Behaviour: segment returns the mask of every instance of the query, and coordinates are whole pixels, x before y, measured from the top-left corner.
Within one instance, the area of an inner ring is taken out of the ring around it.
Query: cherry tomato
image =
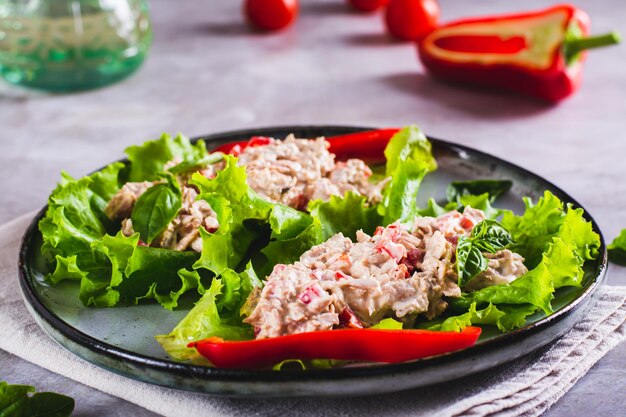
[[[385,18],[388,30],[395,37],[404,40],[410,40],[414,41],[423,37],[437,27],[439,18],[439,7],[436,0],[391,0],[387,6]]]
[[[381,8],[385,6],[389,3],[389,0],[348,0],[348,2],[355,8],[361,11],[370,12]]]
[[[251,24],[260,29],[265,30],[279,30],[289,25],[295,18],[298,12],[298,0],[245,0],[244,9],[245,14]]]

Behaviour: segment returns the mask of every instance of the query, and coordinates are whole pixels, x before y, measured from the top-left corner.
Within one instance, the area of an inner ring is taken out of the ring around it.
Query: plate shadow
[[[553,109],[554,105],[533,100],[525,97],[508,94],[504,92],[490,91],[472,87],[449,84],[420,73],[418,71],[392,74],[381,77],[379,81],[394,90],[420,98],[425,98],[439,103],[453,110],[488,119],[512,119],[529,117]]]

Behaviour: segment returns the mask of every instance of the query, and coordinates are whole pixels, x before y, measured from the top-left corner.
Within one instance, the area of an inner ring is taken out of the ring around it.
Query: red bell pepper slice
[[[371,163],[376,163],[384,161],[383,153],[388,141],[401,129],[395,128],[359,132],[326,138],[330,144],[329,151],[335,154],[339,160],[344,160],[352,158],[358,158]],[[269,143],[269,138],[261,137],[252,137],[250,140],[233,142],[222,145],[213,150],[215,152],[221,152],[237,156],[244,149],[249,146],[262,146]]]
[[[256,369],[270,366],[288,359],[300,359],[304,360],[321,359],[347,360],[392,363],[408,361],[463,349],[475,344],[481,333],[481,327],[466,327],[462,332],[453,332],[422,330],[345,329],[293,334],[279,337],[246,341],[225,341],[217,336],[190,343],[187,347],[195,347],[200,354],[206,358],[216,367],[223,368]]]
[[[615,33],[589,38],[589,18],[585,12],[571,5],[564,4],[539,11],[468,19],[458,21],[443,25],[428,34],[419,44],[419,56],[424,66],[436,77],[453,82],[516,92],[552,102],[561,100],[576,91],[580,82],[584,50],[618,43],[619,39]]]

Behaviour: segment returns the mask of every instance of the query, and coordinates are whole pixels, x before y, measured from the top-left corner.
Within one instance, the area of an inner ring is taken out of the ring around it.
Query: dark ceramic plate
[[[594,295],[604,277],[606,269],[606,252],[603,242],[600,250],[601,256],[587,265],[582,289],[564,288],[557,291],[553,304],[555,312],[546,318],[542,313],[530,317],[525,327],[505,334],[494,331],[485,331],[476,345],[464,350],[406,363],[387,365],[366,365],[337,369],[304,371],[256,371],[228,370],[177,363],[169,359],[154,339],[154,335],[168,333],[186,313],[187,309],[170,312],[154,304],[106,309],[84,308],[78,299],[78,284],[63,282],[52,288],[43,279],[44,266],[40,254],[41,238],[36,225],[45,212],[45,206],[34,220],[25,234],[20,253],[21,288],[29,310],[43,329],[58,342],[77,355],[102,367],[134,379],[185,390],[237,396],[282,396],[341,395],[381,393],[434,384],[488,369],[527,354],[551,342],[572,328],[595,302]],[[499,206],[519,212],[523,210],[522,195],[536,199],[549,189],[562,200],[580,206],[573,198],[548,181],[515,165],[476,150],[441,140],[431,138],[440,168],[425,180],[420,194],[423,204],[428,197],[443,198],[449,181],[457,179],[506,178],[515,181],[512,190],[499,201]],[[281,137],[293,132],[299,137],[331,136],[362,130],[366,128],[334,126],[292,126],[249,130],[204,136],[210,146],[258,135]],[[587,211],[586,218],[591,221],[596,232],[601,232]]]

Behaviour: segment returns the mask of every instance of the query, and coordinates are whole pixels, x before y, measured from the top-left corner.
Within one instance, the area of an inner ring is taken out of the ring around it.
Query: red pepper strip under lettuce
[[[408,361],[455,351],[474,345],[481,333],[481,329],[477,327],[466,327],[462,332],[446,332],[422,330],[343,329],[293,334],[279,337],[247,341],[229,341],[216,337],[190,343],[188,347],[194,347],[215,366],[221,368],[254,369],[267,367],[289,359],[327,359],[392,363]]]
[[[577,90],[580,83],[585,49],[615,44],[620,40],[616,34],[587,38],[589,31],[589,18],[585,12],[571,5],[564,4],[537,11],[466,19],[443,25],[433,31],[419,43],[419,55],[423,64],[435,77],[458,83],[512,91],[552,102],[562,100]]]

